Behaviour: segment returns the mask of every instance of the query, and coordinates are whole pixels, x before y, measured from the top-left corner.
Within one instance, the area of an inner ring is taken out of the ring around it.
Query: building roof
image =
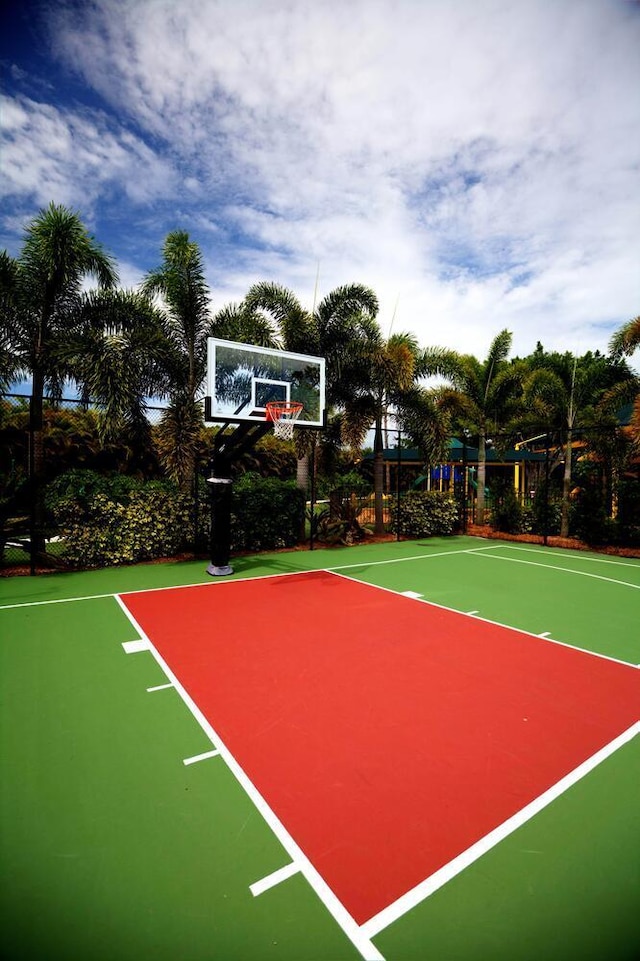
[[[486,463],[491,464],[518,463],[527,462],[540,462],[545,460],[545,453],[510,449],[500,453],[493,448],[489,448],[486,452]],[[383,459],[387,462],[407,464],[411,463],[422,466],[426,462],[424,457],[417,448],[384,448],[383,453]],[[478,448],[466,445],[457,438],[451,437],[449,446],[450,451],[447,463],[461,463],[466,460],[468,464],[478,463]],[[363,459],[368,461],[373,459],[374,453],[367,453]]]

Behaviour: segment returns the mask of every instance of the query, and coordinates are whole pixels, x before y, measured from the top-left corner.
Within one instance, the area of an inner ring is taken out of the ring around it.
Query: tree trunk
[[[44,522],[44,451],[43,416],[44,374],[39,364],[35,364],[33,372],[32,395],[30,401],[30,422],[29,426],[30,440],[30,481],[31,513],[31,537],[32,569],[36,555],[43,555],[45,551]]]
[[[572,430],[568,427],[565,454],[561,514],[561,525],[560,536],[565,538],[569,536],[569,519],[570,497],[572,470]]]
[[[486,468],[486,450],[485,433],[481,432],[479,436],[478,459],[477,490],[477,510],[476,523],[481,526],[485,524],[485,490]]]
[[[384,474],[383,441],[381,419],[376,419],[374,439],[374,458],[373,467],[374,489],[374,498],[375,534],[380,535],[384,534],[384,513],[383,496]]]
[[[308,498],[309,484],[309,454],[305,452],[302,456],[298,456],[296,467],[296,480],[297,486],[305,493],[305,502]],[[299,533],[299,542],[303,543],[306,538],[305,518],[306,510],[302,518]]]

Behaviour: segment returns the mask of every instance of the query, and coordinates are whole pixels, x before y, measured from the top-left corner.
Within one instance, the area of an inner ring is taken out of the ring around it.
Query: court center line
[[[292,862],[277,870],[271,874],[250,885],[250,890],[254,897],[256,897],[268,890],[300,872],[301,869],[299,864]]]
[[[632,726],[577,767],[548,790],[451,861],[362,925],[362,931],[372,938],[411,910],[541,811],[594,769],[607,758],[640,733],[640,721]]]
[[[218,750],[225,763],[277,838],[293,862],[298,864],[301,872],[319,899],[361,955],[365,961],[385,961],[383,956],[367,936],[363,935],[360,927],[313,865],[273,811],[197,705],[192,699],[164,659],[151,642],[120,596],[116,594],[115,599],[134,629],[141,637],[146,639],[151,653],[165,674],[172,682],[187,708],[212,742],[218,745]]]
[[[160,685],[149,687],[146,689],[148,693],[154,692],[171,688],[173,688],[173,683],[168,683]]]
[[[539,567],[564,573],[573,574],[600,580],[634,589],[640,590],[640,584],[635,584],[593,573],[542,563],[510,557],[503,557],[499,555],[486,555],[491,559],[495,559],[510,563],[516,563]]]

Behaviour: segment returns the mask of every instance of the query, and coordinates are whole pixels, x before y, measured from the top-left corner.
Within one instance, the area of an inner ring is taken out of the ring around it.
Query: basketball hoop
[[[273,401],[266,404],[266,420],[273,422],[274,435],[279,438],[285,440],[292,440],[295,424],[303,409],[303,404],[299,402],[287,401]]]

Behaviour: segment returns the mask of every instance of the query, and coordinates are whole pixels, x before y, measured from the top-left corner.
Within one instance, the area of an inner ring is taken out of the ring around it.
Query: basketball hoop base
[[[206,573],[212,576],[225,576],[233,574],[233,568],[229,565],[221,566],[217,566],[210,564],[206,569]]]

